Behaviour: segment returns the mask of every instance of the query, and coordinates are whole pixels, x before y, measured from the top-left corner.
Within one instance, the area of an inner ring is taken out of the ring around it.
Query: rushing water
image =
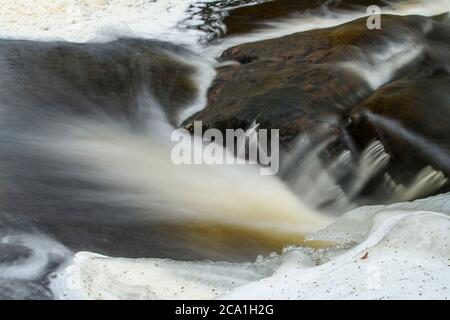
[[[277,17],[243,33],[227,35],[224,20],[232,8],[249,6],[261,1],[180,1],[168,0],[146,1],[40,1],[0,1],[0,68],[0,178],[0,298],[213,298],[235,289],[227,298],[251,295],[254,281],[269,277],[258,297],[304,298],[307,292],[283,292],[281,278],[295,263],[306,269],[344,252],[337,262],[344,266],[350,264],[351,257],[375,243],[383,250],[390,246],[379,239],[390,234],[400,242],[424,221],[414,217],[408,220],[412,227],[400,223],[406,213],[405,205],[388,207],[385,212],[395,211],[390,220],[369,214],[348,213],[334,224],[337,215],[359,205],[357,198],[361,191],[390,161],[379,141],[372,141],[357,159],[344,149],[332,164],[325,166],[318,159],[330,139],[318,129],[317,136],[300,136],[291,153],[285,155],[280,176],[260,176],[257,166],[175,166],[170,159],[170,134],[183,120],[205,106],[207,90],[215,75],[216,55],[232,45],[340,24],[367,15],[354,7],[342,9],[324,8]],[[373,56],[343,63],[342,67],[354,71],[374,90],[389,81],[397,70],[406,66],[424,51],[423,43],[387,43]],[[409,186],[391,185],[392,202],[405,201],[429,194],[448,182],[442,173],[430,167],[423,170]],[[448,11],[449,1],[397,3],[388,8],[388,13],[433,15]],[[411,206],[408,211],[434,211],[448,215],[447,195]],[[444,234],[448,228],[447,216],[431,213],[431,219],[422,237],[427,238],[438,225]],[[310,285],[318,276],[334,277],[334,268],[327,264],[323,270],[310,271],[301,281]],[[281,256],[254,259],[290,244],[301,245],[307,243],[309,248],[289,249]],[[319,248],[329,242],[338,242],[343,247],[314,252],[312,248]],[[409,252],[421,259],[422,249],[413,246],[405,249],[407,260]],[[338,182],[345,174],[347,188],[343,191]],[[439,256],[449,254],[441,247],[433,247]],[[271,294],[266,288],[274,284],[277,289]],[[390,120],[376,119],[386,125],[393,125]],[[201,263],[193,260],[229,261]],[[131,273],[128,278],[120,276],[124,270]],[[448,280],[444,275],[435,285]],[[311,289],[313,297],[321,293]],[[331,225],[321,233],[313,233]]]

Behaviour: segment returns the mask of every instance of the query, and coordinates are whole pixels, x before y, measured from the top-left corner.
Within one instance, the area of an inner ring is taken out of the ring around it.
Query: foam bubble
[[[89,299],[210,299],[225,293],[231,288],[235,288],[247,283],[269,275],[273,268],[270,261],[261,261],[255,264],[249,263],[236,264],[224,262],[178,262],[165,259],[128,259],[120,258],[114,259],[104,256],[87,252],[79,252],[75,257],[72,265],[67,268],[66,272],[58,273],[52,282],[52,286],[56,298]]]

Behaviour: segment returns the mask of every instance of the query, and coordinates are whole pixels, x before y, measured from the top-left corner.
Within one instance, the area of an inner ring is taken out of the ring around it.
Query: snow
[[[397,299],[448,299],[450,295],[450,238],[450,193],[422,200],[385,206],[362,207],[349,212],[325,229],[309,236],[310,240],[326,240],[335,242],[335,246],[316,250],[305,247],[287,247],[281,255],[274,254],[268,258],[259,257],[255,263],[187,262],[154,259],[132,259],[112,258],[89,253],[78,253],[71,266],[57,274],[52,286],[57,297],[65,297],[95,299],[175,299]]]

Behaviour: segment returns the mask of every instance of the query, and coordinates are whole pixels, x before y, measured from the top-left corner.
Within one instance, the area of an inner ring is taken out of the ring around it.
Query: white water
[[[53,146],[68,161],[83,165],[79,172],[72,173],[118,188],[116,193],[94,195],[96,201],[125,203],[143,210],[143,219],[196,223],[225,225],[263,232],[268,237],[280,234],[303,235],[311,231],[306,240],[335,244],[333,248],[316,250],[304,247],[288,247],[281,256],[261,257],[254,263],[237,264],[221,262],[186,262],[163,259],[130,259],[106,257],[93,253],[78,253],[72,262],[58,271],[51,287],[56,298],[87,299],[242,299],[273,299],[356,298],[367,299],[390,298],[419,298],[418,292],[427,298],[444,298],[450,293],[446,285],[450,279],[450,273],[445,271],[450,257],[448,234],[450,227],[450,198],[448,194],[409,203],[359,208],[344,215],[334,222],[307,208],[275,177],[259,175],[257,168],[249,166],[174,166],[169,159],[169,144],[165,140],[171,129],[157,109],[147,106],[151,111],[148,135],[133,134],[125,130],[119,123],[73,122],[72,126],[59,127],[58,140],[52,135]],[[388,159],[378,143],[373,143],[360,161],[357,183],[383,166]],[[330,223],[323,231],[313,232]]]
[[[95,195],[97,201],[125,204],[143,211],[141,219],[151,221],[180,222],[185,221],[243,227],[275,234],[281,232],[301,235],[327,225],[331,219],[305,206],[297,198],[282,182],[275,177],[259,175],[259,166],[253,165],[174,165],[170,158],[172,145],[170,135],[173,129],[164,118],[155,101],[147,98],[141,101],[146,104],[143,109],[150,110],[147,133],[131,133],[120,122],[73,120],[68,125],[60,124],[50,130],[47,136],[39,137],[27,137],[39,148],[44,148],[74,169],[81,165],[80,170],[70,169],[71,176],[102,183],[119,191]]]
[[[350,210],[356,207],[355,199],[364,188],[370,183],[372,178],[384,170],[391,160],[390,155],[386,153],[382,144],[377,140],[370,142],[357,159],[347,150],[342,151],[331,164],[325,166],[320,159],[320,155],[332,140],[324,137],[315,140],[316,145],[309,149],[313,143],[308,136],[302,136],[297,141],[292,153],[284,156],[281,175],[292,191],[303,201],[312,207],[319,208],[324,204],[331,202],[328,206],[330,213],[336,215]],[[436,191],[447,183],[448,179],[442,172],[428,166],[418,172],[411,182],[406,185],[396,183],[387,172],[384,176],[383,187],[392,193],[388,203],[406,201],[423,197]],[[338,181],[343,176],[350,180],[348,190],[343,191]]]
[[[151,38],[178,43],[196,45],[197,41],[205,35],[201,32],[183,27],[183,21],[190,16],[187,10],[193,4],[200,6],[203,1],[189,0],[18,0],[14,1],[0,0],[0,37],[5,38],[44,41],[62,40],[76,42],[89,42],[108,41],[125,36],[131,36],[145,38]],[[325,10],[323,14],[315,15],[308,13],[298,15],[288,19],[272,22],[265,28],[247,35],[231,38],[212,49],[216,55],[226,48],[237,44],[278,37],[292,33],[334,26],[367,16],[367,12],[332,12]],[[415,14],[430,16],[446,12],[450,9],[450,0],[435,0],[431,1],[415,0],[393,5],[392,9],[387,9],[382,12],[388,14],[408,15]],[[191,24],[202,24],[197,17]]]
[[[239,264],[204,262],[182,262],[154,259],[129,259],[111,258],[88,253],[79,253],[68,269],[62,268],[52,285],[55,295],[60,298],[274,298],[349,298],[353,297],[366,298],[417,298],[417,292],[428,298],[447,298],[449,278],[448,263],[449,195],[443,195],[425,201],[381,207],[360,208],[345,215],[324,231],[313,235],[311,239],[332,240],[349,247],[317,251],[303,248],[290,248],[283,255],[259,260],[253,264]],[[157,213],[143,217],[150,220],[167,219],[192,221],[205,219],[209,223],[239,226],[271,233],[296,233],[300,236],[328,225],[332,221],[305,206],[277,178],[260,176],[254,167],[179,167],[171,165],[168,159],[168,145],[162,144],[160,138],[130,133],[119,123],[75,122],[57,129],[56,135],[35,138],[38,145],[51,139],[52,146],[65,161],[83,165],[85,170],[73,173],[119,188],[119,193],[102,195],[100,201],[123,201],[132,206]],[[201,35],[198,31],[178,31],[177,24],[186,17],[185,10],[192,1],[39,1],[0,1],[0,37],[40,40],[67,40],[77,42],[106,41],[125,35],[152,38],[190,44],[196,43]],[[295,32],[333,26],[366,15],[362,12],[299,17],[272,24],[271,28],[228,40],[208,50],[215,55],[227,47],[244,42],[277,37]],[[53,242],[27,241],[26,246],[35,247],[34,254],[23,267],[1,270],[10,278],[35,279],[42,275],[49,260],[43,245],[53,247]],[[393,13],[431,15],[447,11],[450,4],[448,0],[420,2],[420,11],[410,3],[393,9]],[[420,54],[420,47],[393,52],[388,58],[394,69],[403,66]],[[392,71],[381,70],[375,82],[368,81],[374,89],[389,80]],[[204,97],[188,111],[181,118],[204,106]],[[62,247],[56,254],[63,256],[70,254]],[[369,65],[375,71],[382,58]],[[164,133],[165,124],[158,127]]]
[[[178,23],[187,17],[186,10],[196,0],[44,0],[18,0],[14,1],[0,0],[0,38],[26,39],[43,41],[62,40],[76,42],[109,41],[122,36],[135,36],[147,38],[156,38],[161,40],[172,41],[176,43],[193,43],[198,36],[194,31],[186,31],[181,34],[177,29]]]
[[[17,232],[12,231],[6,232],[2,230],[0,238],[0,248],[1,252],[0,269],[0,299],[47,299],[53,296],[51,292],[41,281],[47,277],[48,273],[54,270],[54,266],[66,261],[72,257],[73,253],[58,242],[42,234]],[[15,257],[8,257],[8,252],[17,252]],[[22,252],[23,256],[17,255],[18,250]]]
[[[17,279],[24,280],[33,280],[38,279],[48,271],[47,268],[52,260],[62,260],[70,256],[70,251],[62,245],[51,239],[43,235],[33,234],[12,234],[10,235],[3,235],[0,239],[0,244],[4,246],[9,245],[21,246],[30,250],[30,255],[19,265],[14,264],[9,266],[0,265],[0,272],[1,278]]]
[[[423,48],[419,43],[419,39],[410,38],[403,36],[403,43],[398,44],[390,43],[388,39],[383,49],[378,52],[372,52],[375,50],[367,50],[355,61],[343,62],[340,66],[350,70],[357,74],[369,84],[372,90],[375,90],[392,80],[398,70],[407,66],[415,60],[419,58],[423,52]]]

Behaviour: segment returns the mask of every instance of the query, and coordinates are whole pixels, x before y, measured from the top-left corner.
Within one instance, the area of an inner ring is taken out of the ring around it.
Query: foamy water
[[[125,36],[151,38],[196,46],[197,41],[205,36],[203,32],[185,27],[186,25],[201,24],[205,22],[196,16],[192,21],[183,22],[193,14],[187,10],[193,5],[199,6],[208,1],[186,0],[37,0],[20,0],[14,1],[0,0],[0,37],[5,38],[44,41],[62,40],[76,42],[89,42],[108,41]],[[241,43],[278,37],[296,32],[335,26],[362,17],[367,16],[367,12],[332,12],[325,10],[323,14],[314,15],[307,13],[290,18],[272,22],[265,28],[247,35],[231,38],[213,49],[214,53],[219,54],[225,48]],[[392,5],[390,9],[383,9],[384,14],[412,15],[416,14],[430,16],[446,12],[450,9],[450,0],[436,0],[432,1],[414,0]],[[253,4],[245,3],[239,6]],[[195,12],[195,6],[190,9]]]
[[[161,259],[126,259],[82,252],[75,255],[53,239],[33,234],[14,234],[1,237],[1,244],[22,246],[31,252],[21,264],[12,266],[0,265],[1,282],[46,279],[49,265],[67,260],[56,273],[50,287],[56,298],[115,299],[161,299],[180,298],[189,299],[236,298],[275,299],[342,298],[417,298],[419,293],[428,298],[447,298],[449,294],[448,241],[450,207],[448,194],[409,203],[359,208],[344,215],[336,221],[308,206],[277,177],[261,176],[257,166],[176,166],[171,163],[168,135],[172,128],[157,110],[159,105],[150,95],[143,99],[142,110],[154,110],[146,132],[132,132],[122,122],[62,118],[60,123],[42,133],[24,138],[43,153],[47,152],[70,168],[64,174],[81,180],[98,182],[111,187],[113,191],[76,195],[82,201],[95,199],[96,203],[121,204],[136,209],[136,220],[147,222],[180,222],[243,228],[247,232],[258,231],[269,237],[285,233],[299,244],[307,234],[307,242],[317,241],[338,244],[332,248],[316,249],[301,247],[288,247],[283,254],[259,258],[255,263],[189,262]],[[180,29],[180,23],[188,16],[186,10],[194,1],[157,0],[35,1],[10,1],[0,0],[0,37],[43,41],[62,40],[77,42],[107,41],[123,36],[151,38],[196,46],[202,35],[200,31]],[[207,89],[214,75],[211,59],[224,49],[236,44],[277,37],[291,33],[333,26],[365,16],[365,12],[340,12],[314,16],[306,14],[272,23],[265,29],[246,35],[228,39],[203,51],[206,61],[193,61],[200,71],[195,75],[200,91],[198,99],[181,113],[179,121],[205,106]],[[395,71],[406,66],[423,52],[421,45],[415,42],[398,45],[387,43],[386,47],[355,62],[342,64],[361,76],[374,89],[391,80]],[[386,165],[387,157],[375,142],[355,168],[354,193],[360,190],[368,178]],[[441,185],[447,179],[432,168],[425,168],[411,186],[396,186],[392,200],[407,200],[421,194],[431,186]],[[449,11],[450,0],[410,1],[383,13],[432,15]],[[303,190],[309,203],[318,203],[317,198],[323,195],[321,185],[333,187],[334,180],[325,172],[312,185],[303,170],[294,184],[294,190]],[[320,171],[315,153],[305,167],[307,172]],[[347,152],[339,159],[346,164]],[[348,206],[352,199],[343,199]]]
[[[419,43],[418,39],[405,39],[403,43],[395,44],[386,39],[386,43],[380,51],[374,50],[367,50],[366,54],[355,61],[341,63],[342,67],[351,70],[357,74],[368,83],[373,91],[379,88],[383,85],[391,81],[399,70],[410,64],[419,58],[423,52],[423,48]]]
[[[196,38],[195,31],[186,31],[181,35],[177,28],[178,23],[187,17],[187,9],[196,0],[60,0],[21,0],[15,1],[1,0],[0,5],[0,37],[5,38],[24,39],[44,41],[63,40],[77,42],[106,41],[116,39],[122,36],[136,36],[185,43],[190,43],[192,38]]]
[[[69,175],[115,187],[119,192],[110,194],[103,198],[99,195],[97,201],[113,202],[121,199],[120,203],[145,210],[140,219],[151,221],[182,222],[198,222],[236,226],[265,231],[273,234],[286,232],[301,235],[329,224],[331,219],[305,206],[277,177],[260,175],[258,165],[174,165],[170,158],[172,144],[169,137],[173,129],[164,119],[162,113],[154,111],[147,124],[150,131],[147,135],[132,133],[118,123],[103,123],[83,120],[74,122],[69,126],[57,126],[48,138],[35,139],[36,145],[47,149],[68,164],[83,165],[79,171],[72,170]],[[144,100],[150,109],[155,107],[155,101]]]
[[[306,243],[322,243],[326,248],[288,247],[283,254],[259,258],[255,263],[188,262],[165,259],[123,259],[85,252],[79,253],[55,274],[51,286],[56,298],[87,299],[341,299],[419,298],[418,293],[431,298],[445,298],[450,293],[446,285],[450,279],[450,273],[441,271],[447,267],[450,224],[450,198],[448,194],[407,203],[359,208],[345,214],[334,222],[302,204],[276,177],[259,175],[256,166],[174,166],[169,159],[168,144],[164,141],[171,129],[169,125],[154,127],[148,136],[136,135],[124,130],[119,123],[103,125],[98,123],[82,122],[65,127],[53,147],[70,163],[83,164],[82,170],[71,173],[116,187],[119,192],[96,196],[96,201],[118,201],[143,210],[141,220],[184,221],[192,225],[199,221],[206,225],[226,225],[261,231],[268,237],[280,234],[298,234],[298,241],[306,234]],[[388,161],[379,143],[373,143],[362,158],[359,168],[362,180]],[[153,122],[162,124],[165,120],[152,115]]]

